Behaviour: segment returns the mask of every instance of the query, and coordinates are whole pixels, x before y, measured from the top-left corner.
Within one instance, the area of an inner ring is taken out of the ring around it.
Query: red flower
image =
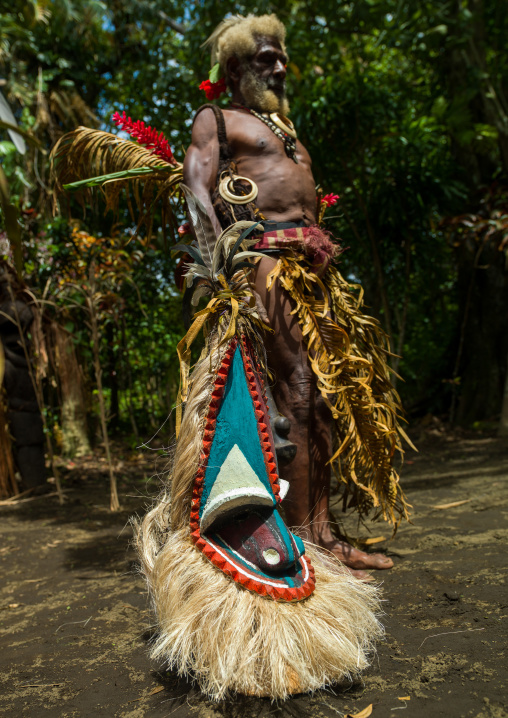
[[[226,91],[227,87],[225,78],[221,78],[218,82],[213,83],[209,80],[205,80],[200,84],[199,89],[204,91],[208,100],[216,99],[222,95]]]
[[[322,203],[326,204],[327,207],[334,205],[337,201],[339,199],[339,195],[335,195],[331,193],[325,195],[321,200]]]
[[[156,129],[150,126],[146,127],[144,121],[132,121],[130,117],[126,117],[125,110],[121,116],[118,112],[115,112],[112,118],[114,123],[121,129],[125,131],[132,137],[147,148],[155,155],[160,157],[167,162],[173,165],[177,164],[169,144],[162,132],[159,134]]]

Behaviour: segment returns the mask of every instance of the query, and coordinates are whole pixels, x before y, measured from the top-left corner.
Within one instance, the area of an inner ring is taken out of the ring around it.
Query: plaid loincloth
[[[287,250],[294,250],[300,254],[304,254],[311,263],[315,272],[320,276],[326,271],[331,261],[341,253],[341,247],[330,239],[329,233],[315,225],[308,227],[295,227],[265,231],[262,237],[253,248],[256,251]]]

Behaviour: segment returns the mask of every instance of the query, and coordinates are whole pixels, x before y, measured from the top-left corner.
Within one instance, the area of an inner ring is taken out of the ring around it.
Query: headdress
[[[227,60],[234,55],[240,59],[247,57],[255,53],[256,47],[255,38],[261,36],[276,37],[285,51],[285,28],[275,14],[257,16],[250,14],[246,17],[239,15],[235,15],[222,21],[203,44],[203,48],[211,48],[211,66],[219,63],[221,70],[225,72]]]
[[[280,43],[285,52],[285,28],[275,14],[256,16],[252,14],[245,16],[238,14],[227,18],[218,25],[202,46],[206,49],[211,48],[211,68],[208,80],[201,83],[200,88],[206,92],[207,99],[214,99],[226,91],[227,65],[228,59],[233,56],[242,59],[254,54],[256,50],[256,37],[265,36],[275,37]]]

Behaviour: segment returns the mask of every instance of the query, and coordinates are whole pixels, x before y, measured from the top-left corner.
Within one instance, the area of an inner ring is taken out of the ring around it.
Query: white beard
[[[250,66],[246,66],[241,78],[239,88],[247,106],[257,111],[270,113],[277,112],[285,116],[290,112],[289,104],[285,95],[278,95],[269,87],[267,82],[263,80],[252,70]]]

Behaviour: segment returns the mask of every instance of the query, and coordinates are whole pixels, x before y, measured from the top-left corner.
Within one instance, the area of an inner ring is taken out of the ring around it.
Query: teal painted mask
[[[196,545],[214,565],[247,589],[277,600],[293,601],[302,599],[311,594],[315,586],[313,567],[305,555],[303,541],[288,530],[278,510],[283,494],[278,475],[273,440],[262,382],[246,339],[231,341],[217,374],[206,420],[200,466],[194,482],[190,520],[191,536]]]

